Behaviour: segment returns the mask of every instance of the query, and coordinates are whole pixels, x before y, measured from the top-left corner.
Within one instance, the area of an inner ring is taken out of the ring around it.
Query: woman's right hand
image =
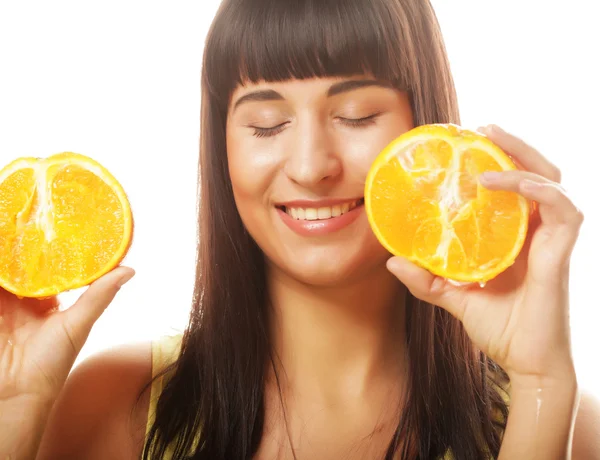
[[[91,284],[74,305],[60,312],[56,298],[42,300],[25,298],[21,299],[0,288],[0,407],[8,408],[4,414],[0,409],[0,423],[5,418],[10,419],[12,414],[7,412],[18,411],[20,406],[25,414],[29,405],[51,406],[63,386],[70,371],[94,324],[113,299],[122,285],[134,276],[134,270],[124,267],[118,267]]]

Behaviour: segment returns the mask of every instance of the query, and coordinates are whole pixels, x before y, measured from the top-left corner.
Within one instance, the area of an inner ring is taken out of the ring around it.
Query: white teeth
[[[318,219],[327,219],[331,218],[331,216],[332,212],[331,207],[320,207],[322,208],[318,208],[317,213]]]
[[[318,216],[317,215],[317,209],[313,208],[306,208],[305,211],[305,220],[317,220]]]
[[[328,207],[312,208],[298,208],[286,207],[285,210],[288,215],[297,220],[306,220],[310,221],[317,220],[324,220],[340,216],[357,207],[363,200],[357,200],[355,201]]]

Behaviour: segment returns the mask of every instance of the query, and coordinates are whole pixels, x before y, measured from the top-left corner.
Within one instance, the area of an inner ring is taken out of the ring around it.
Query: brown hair
[[[161,458],[169,444],[175,451],[175,458],[212,459],[250,459],[257,450],[263,434],[265,366],[273,359],[267,327],[269,311],[263,254],[243,226],[234,201],[227,165],[225,126],[230,96],[239,83],[331,76],[345,76],[368,73],[409,93],[415,124],[459,122],[455,90],[438,22],[428,0],[224,0],[209,31],[203,59],[199,197],[199,241],[195,292],[189,324],[184,335],[179,359],[167,370],[171,376],[158,401],[156,418],[146,442],[143,458]],[[472,345],[460,322],[441,309],[424,303],[408,294],[406,313],[407,354],[410,365],[409,395],[385,458],[391,459],[400,452],[402,458],[434,459],[451,450],[456,460],[470,460],[497,456],[508,411],[495,382],[506,375]]]

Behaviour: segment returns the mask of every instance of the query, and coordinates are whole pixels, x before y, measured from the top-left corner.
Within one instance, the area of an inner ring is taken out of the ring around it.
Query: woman
[[[19,423],[5,423],[3,451],[19,458],[102,458],[291,459],[568,458],[579,399],[569,342],[567,282],[570,256],[583,217],[559,187],[560,172],[538,152],[496,126],[482,130],[527,169],[479,179],[489,189],[514,191],[540,203],[528,243],[516,264],[485,287],[455,287],[402,259],[390,258],[371,233],[362,206],[362,192],[369,165],[386,143],[417,124],[459,121],[455,93],[438,25],[429,3],[423,0],[330,0],[326,1],[224,0],[206,42],[202,84],[202,108],[200,242],[195,296],[190,323],[184,335],[132,347],[109,351],[82,364],[63,382],[93,323],[133,272],[122,266],[92,285],[74,306],[63,312],[52,311],[52,302],[21,301],[2,293],[3,329],[10,340],[2,352],[2,420],[24,413]],[[577,422],[572,458],[600,458],[592,427],[598,412],[586,399],[579,410],[589,418]],[[26,332],[10,326],[25,323]]]

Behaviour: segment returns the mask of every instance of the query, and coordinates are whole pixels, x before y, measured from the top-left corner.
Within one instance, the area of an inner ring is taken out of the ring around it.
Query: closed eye
[[[285,122],[278,125],[271,127],[264,128],[262,127],[250,126],[248,127],[254,129],[253,135],[259,138],[268,137],[274,136],[281,132],[289,122]]]
[[[365,117],[356,119],[339,117],[337,118],[345,125],[358,128],[368,126],[374,124],[381,113],[376,113]],[[250,126],[248,127],[254,129],[253,135],[259,138],[270,137],[274,136],[282,132],[285,127],[289,122],[285,122],[275,126],[266,128],[262,127]]]
[[[339,117],[338,119],[344,124],[351,127],[363,127],[371,125],[375,123],[377,118],[382,114],[380,113],[376,113],[369,116],[361,118],[355,119]]]

